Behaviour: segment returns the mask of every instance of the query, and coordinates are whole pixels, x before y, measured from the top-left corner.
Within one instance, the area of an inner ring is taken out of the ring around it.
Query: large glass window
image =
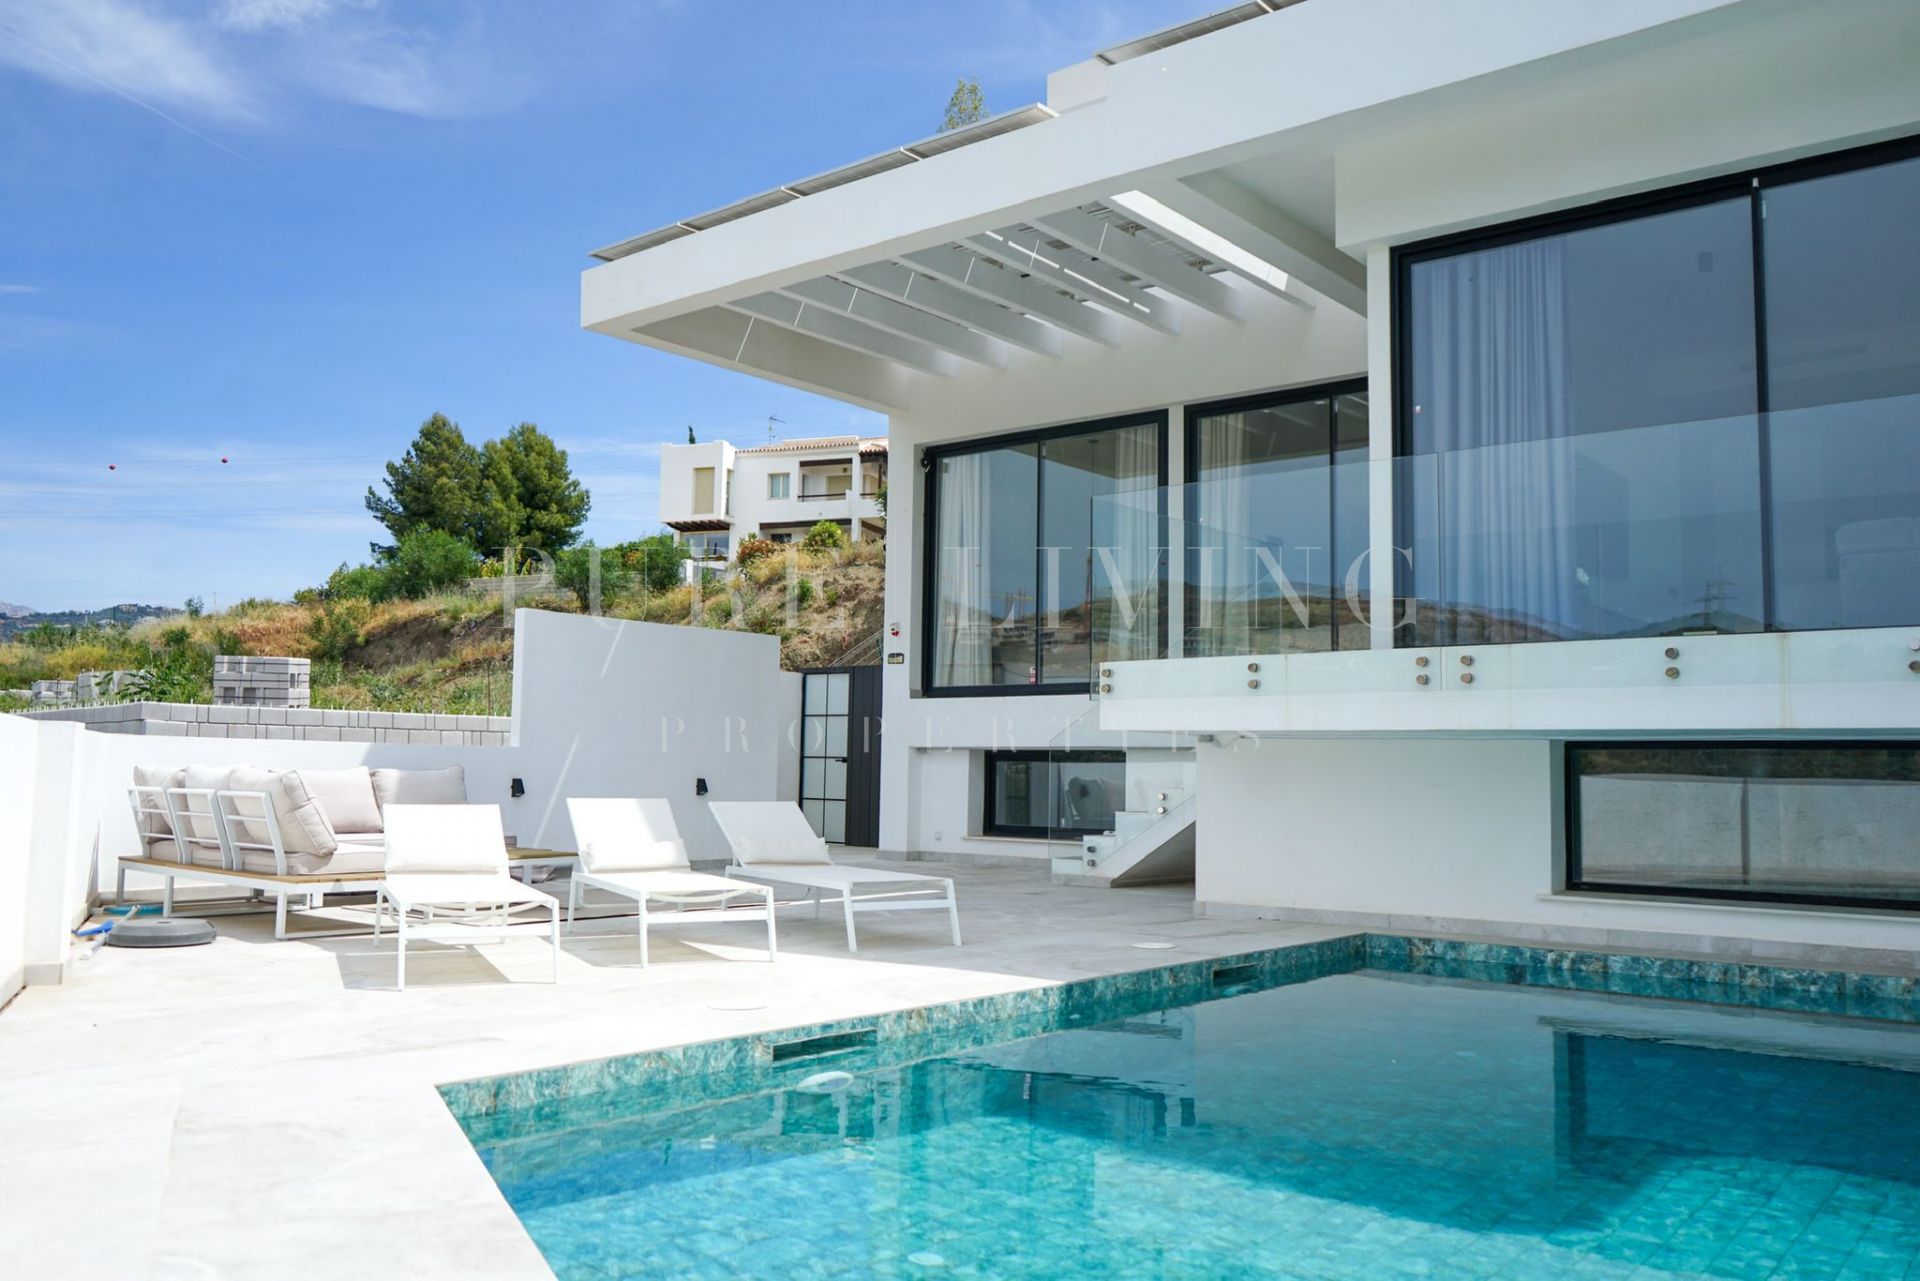
[[[1367,627],[1344,596],[1346,576],[1367,547],[1367,403],[1362,385],[1193,409],[1187,426],[1187,654],[1224,655],[1368,647]]]
[[[1079,752],[1068,754],[1037,752],[989,752],[986,757],[986,792],[983,808],[983,832],[989,835],[1032,837],[1103,833],[1113,830],[1115,812],[1125,808],[1126,765],[1124,752]]]
[[[927,690],[931,693],[1028,688],[1053,692],[1088,688],[1095,628],[1111,629],[1110,601],[1089,592],[1093,566],[1102,551],[1130,561],[1151,555],[1161,544],[1164,419],[1157,416],[1012,438],[988,447],[970,446],[935,452],[930,470],[931,543],[927,563]],[[1137,657],[1159,657],[1159,601],[1132,599],[1127,610]],[[1119,494],[1133,496],[1126,504],[1104,503]]]
[[[1920,387],[1920,157],[1772,185],[1763,190],[1766,276],[1765,300],[1775,624],[1784,629],[1897,626],[1920,620]]]
[[[1912,836],[1920,827],[1920,747],[1911,743],[1682,743],[1578,744],[1568,746],[1569,887],[1574,889],[1832,904],[1920,907],[1920,851]]]
[[[1920,215],[1920,164],[1909,151],[1867,154],[1732,179],[1720,186],[1400,255],[1397,522],[1401,587],[1415,602],[1401,644],[1469,644],[1920,623],[1920,389],[1920,253],[1907,231]]]

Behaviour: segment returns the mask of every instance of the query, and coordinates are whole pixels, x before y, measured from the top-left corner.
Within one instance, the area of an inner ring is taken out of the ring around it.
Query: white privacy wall
[[[1196,897],[1206,914],[1300,917],[1400,928],[1477,934],[1496,924],[1505,935],[1607,942],[1582,931],[1611,933],[1617,945],[1639,945],[1621,934],[1737,937],[1781,943],[1893,949],[1920,948],[1920,921],[1884,915],[1556,894],[1565,845],[1558,768],[1561,745],[1544,739],[1408,739],[1254,738],[1223,735],[1218,743],[1199,748]]]
[[[729,849],[707,811],[707,800],[771,800],[797,797],[799,678],[780,670],[776,636],[529,611],[516,613],[514,679],[515,742],[526,787],[524,843],[573,848],[564,802],[567,796],[640,796],[669,798],[690,855],[695,861],[726,859]],[[696,779],[706,779],[708,796],[696,796]]]
[[[12,716],[0,715],[0,1004],[4,1004],[23,985],[26,956],[25,937],[30,864],[29,849],[32,836],[32,805],[37,763],[38,733],[34,723]]]

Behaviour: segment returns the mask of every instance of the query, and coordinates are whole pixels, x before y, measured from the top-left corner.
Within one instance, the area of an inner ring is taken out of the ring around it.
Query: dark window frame
[[[935,659],[938,574],[938,465],[942,459],[1136,426],[1151,426],[1157,429],[1157,486],[1164,492],[1168,484],[1169,454],[1169,417],[1165,408],[929,446],[922,451],[922,527],[920,615],[920,697],[1032,697],[1091,694],[1091,681],[1045,683],[1044,661],[1038,641],[1038,614],[1035,619],[1036,682],[1023,685],[937,686],[931,680]],[[1044,457],[1036,458],[1035,515],[1035,583],[1044,576],[1044,558],[1040,544],[1045,508]],[[1159,514],[1162,582],[1166,579],[1167,505],[1164,501]],[[1160,652],[1166,653],[1168,612],[1163,606],[1158,623]]]
[[[1581,874],[1580,851],[1579,757],[1585,752],[1600,750],[1696,750],[1735,753],[1745,750],[1792,749],[1806,750],[1901,749],[1920,751],[1920,739],[1774,739],[1669,739],[1575,740],[1562,743],[1560,767],[1564,804],[1564,847],[1562,865],[1567,893],[1792,906],[1853,909],[1910,914],[1920,913],[1920,899],[1900,900],[1860,895],[1783,893],[1755,890],[1653,885],[1585,879]]]
[[[1334,460],[1339,451],[1337,400],[1343,396],[1366,395],[1369,385],[1365,373],[1334,381],[1185,405],[1182,426],[1183,460],[1183,483],[1188,489],[1204,481],[1198,470],[1199,419],[1212,416],[1324,400],[1328,401],[1327,474],[1329,526],[1329,557],[1333,557],[1333,539],[1338,520],[1338,498]],[[1339,624],[1337,608],[1330,614],[1330,652],[1339,652]],[[1194,586],[1191,573],[1185,576],[1184,588],[1190,590]],[[1372,420],[1369,402],[1368,428],[1371,439]],[[1186,518],[1191,523],[1194,513],[1187,511]]]
[[[1046,839],[1057,834],[1079,836],[1102,834],[1106,829],[1050,828],[1043,826],[1004,824],[997,822],[996,806],[995,768],[998,763],[1036,763],[1056,765],[1063,763],[1125,764],[1125,751],[1087,750],[1067,752],[1054,752],[1043,750],[989,750],[984,755],[982,811],[982,836],[1018,839]]]
[[[1765,192],[1772,187],[1862,170],[1920,156],[1920,135],[1913,135],[1595,202],[1578,207],[1433,237],[1393,248],[1390,253],[1390,345],[1392,440],[1393,459],[1412,457],[1412,269],[1421,263],[1724,201],[1744,195],[1749,202],[1753,262],[1756,404],[1759,444],[1760,541],[1763,633],[1780,631],[1775,618],[1768,428],[1770,402],[1763,203]],[[1395,484],[1393,506],[1394,546],[1411,526],[1410,489]],[[1413,593],[1412,568],[1394,555],[1393,592],[1396,606]]]

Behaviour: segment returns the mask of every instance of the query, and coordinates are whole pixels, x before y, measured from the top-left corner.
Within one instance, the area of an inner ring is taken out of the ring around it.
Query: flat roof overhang
[[[731,530],[731,518],[700,518],[698,519],[668,520],[661,522],[667,527],[681,533],[725,532]]]
[[[1366,250],[1391,240],[1393,229],[1336,208],[1336,191],[1377,179],[1386,155],[1432,127],[1521,115],[1574,81],[1601,87],[1672,74],[1713,54],[1726,77],[1751,43],[1775,54],[1822,19],[1783,0],[1621,0],[1608,6],[1557,0],[1519,6],[1487,0],[1438,7],[1424,0],[1303,2],[1188,42],[1094,69],[1100,89],[1070,109],[968,145],[755,209],[586,270],[582,282],[583,327],[881,410],[907,409],[949,380],[1126,344],[1138,335],[1177,336],[1196,312],[1235,321],[1285,305],[1367,310]],[[1897,10],[1890,0],[1863,0],[1860,13]],[[1263,91],[1245,92],[1256,71]]]

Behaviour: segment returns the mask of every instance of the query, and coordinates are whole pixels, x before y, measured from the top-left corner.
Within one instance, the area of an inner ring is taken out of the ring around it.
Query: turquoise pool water
[[[1365,970],[1163,1009],[1143,1009],[1062,1031],[878,1066],[860,1046],[777,1064],[780,1085],[683,1107],[636,1104],[468,1130],[509,1201],[560,1278],[1097,1277],[1920,1278],[1920,1031],[1914,1025]]]

